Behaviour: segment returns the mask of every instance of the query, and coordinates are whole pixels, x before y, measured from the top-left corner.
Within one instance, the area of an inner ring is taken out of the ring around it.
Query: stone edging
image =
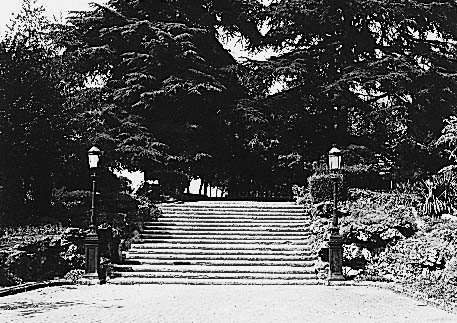
[[[36,282],[26,283],[14,286],[8,287],[0,288],[0,297],[12,295],[20,293],[38,289],[42,288],[56,286],[71,285],[73,284],[69,281],[65,280],[50,280],[52,281]]]

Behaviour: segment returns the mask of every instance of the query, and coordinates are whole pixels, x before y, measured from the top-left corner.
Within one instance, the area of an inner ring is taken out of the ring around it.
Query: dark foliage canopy
[[[294,107],[278,113],[292,121],[287,131],[296,141],[309,144],[302,148],[287,139],[282,141],[287,147],[313,159],[322,153],[334,142],[344,147],[351,143],[361,144],[395,159],[399,173],[410,176],[414,169],[434,170],[442,164],[433,145],[443,125],[443,119],[455,112],[456,81],[456,52],[457,8],[454,1],[375,1],[367,0],[333,1],[312,0],[308,1],[285,0],[274,2],[257,13],[258,19],[264,21],[266,31],[260,42],[257,38],[252,39],[252,46],[256,48],[275,48],[279,54],[266,62],[247,62],[248,66],[259,74],[269,76],[267,85],[279,81],[285,84],[289,90],[279,95],[282,105]],[[266,104],[277,111],[278,97],[251,101],[251,107],[259,109]],[[265,79],[251,77],[252,88],[263,88],[266,96]],[[321,140],[315,140],[322,133]]]
[[[11,217],[32,216],[38,217],[48,215],[51,201],[52,183],[61,181],[72,171],[69,161],[74,158],[75,151],[71,149],[77,129],[73,127],[78,116],[77,112],[71,110],[67,103],[67,96],[71,95],[72,89],[70,85],[71,69],[58,54],[59,49],[55,45],[50,36],[53,26],[47,19],[42,8],[36,6],[34,1],[24,1],[21,13],[13,20],[9,31],[0,42],[0,169],[3,179],[1,184],[6,192],[2,199],[3,206]],[[71,82],[75,84],[79,79],[73,78]]]
[[[33,0],[24,0],[23,12],[15,19],[10,32],[0,43],[0,149],[3,153],[0,160],[0,185],[7,187],[11,205],[25,204],[40,214],[46,214],[51,204],[52,189],[64,186],[79,189],[87,181],[86,151],[94,143],[104,150],[103,167],[141,169],[158,176],[165,174],[173,182],[185,183],[191,177],[200,177],[210,183],[240,190],[268,189],[277,184],[305,181],[306,175],[312,171],[311,163],[325,155],[331,145],[367,147],[371,155],[390,165],[398,179],[416,177],[439,169],[445,162],[436,143],[445,120],[456,113],[457,85],[456,81],[457,7],[454,1],[296,0],[269,1],[223,0],[109,0],[106,5],[95,5],[92,11],[73,13],[67,25],[51,24]],[[242,37],[250,51],[274,50],[276,55],[266,60],[237,62],[219,41],[225,37]]]
[[[97,109],[117,120],[110,124],[105,120],[109,135],[95,139],[100,145],[111,148],[106,150],[117,152],[112,158],[131,168],[178,168],[184,171],[202,169],[198,165],[203,159],[220,157],[227,151],[226,137],[227,133],[226,111],[232,109],[235,101],[246,94],[244,88],[239,84],[234,66],[236,62],[217,40],[218,26],[232,19],[228,29],[234,30],[242,8],[249,6],[239,2],[239,9],[229,1],[215,4],[209,1],[108,1],[106,6],[96,5],[94,11],[75,13],[70,21],[73,26],[63,39],[68,55],[75,56],[82,72],[103,79],[103,101]]]

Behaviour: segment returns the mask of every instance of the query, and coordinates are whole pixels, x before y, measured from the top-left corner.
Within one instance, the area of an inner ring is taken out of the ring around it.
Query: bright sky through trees
[[[107,1],[101,0],[38,0],[37,3],[44,6],[49,15],[54,16],[65,16],[68,11],[86,10],[90,8],[89,3],[94,2],[99,3],[103,3]],[[9,22],[12,17],[20,11],[22,0],[2,0],[2,8],[0,11],[0,30],[5,31],[6,26]]]
[[[87,10],[91,9],[90,3],[97,3],[104,4],[109,0],[37,0],[37,5],[43,5],[50,18],[54,17],[58,20],[67,16],[69,12],[74,11]],[[2,7],[0,11],[0,34],[5,32],[9,23],[20,11],[23,0],[2,0]],[[242,60],[247,57],[258,59],[265,59],[266,55],[262,53],[257,53],[256,55],[252,55],[243,49],[243,45],[240,39],[234,38],[228,39],[223,36],[220,40],[223,44],[232,54],[236,59],[240,59]],[[122,175],[128,177],[132,180],[134,185],[136,185],[143,180],[142,175],[143,174],[137,173],[128,174],[123,171]]]
[[[109,0],[37,0],[37,4],[42,5],[45,7],[47,13],[52,17],[65,17],[69,11],[89,10],[91,8],[89,4],[92,3],[98,3],[102,4],[107,2]],[[266,51],[254,54],[251,54],[244,50],[243,45],[240,40],[235,38],[229,39],[220,39],[220,40],[236,59],[240,59],[242,60],[247,57],[259,60],[263,60],[275,53]],[[6,26],[14,15],[20,11],[22,0],[2,0],[2,7],[0,11],[0,34],[6,30]],[[267,3],[270,1],[264,1]]]

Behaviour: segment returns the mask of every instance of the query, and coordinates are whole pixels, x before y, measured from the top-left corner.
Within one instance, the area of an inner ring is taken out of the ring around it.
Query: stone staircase
[[[303,213],[301,207],[288,202],[259,202],[207,201],[176,204],[162,204],[161,208],[163,213],[158,222],[147,222],[141,236],[141,242],[133,243],[126,255],[124,264],[115,266],[111,283],[118,284],[152,283],[163,284],[313,284],[318,282],[314,270],[315,255],[312,254],[308,242],[310,234],[308,230],[309,220]]]

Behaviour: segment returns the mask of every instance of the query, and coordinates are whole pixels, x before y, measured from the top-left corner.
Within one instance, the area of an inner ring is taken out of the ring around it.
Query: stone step
[[[169,231],[143,231],[140,235],[141,238],[148,239],[160,237],[180,238],[193,237],[208,237],[212,238],[223,237],[254,237],[259,238],[268,237],[266,238],[273,237],[283,238],[292,237],[298,237],[307,238],[311,234],[309,230],[303,231],[287,232],[257,231],[216,231],[194,230],[184,231],[186,230],[171,230]]]
[[[227,245],[237,249],[243,248],[256,249],[263,249],[268,250],[272,249],[277,250],[279,249],[284,250],[298,250],[296,249],[306,250],[310,247],[309,242],[301,241],[295,241],[293,242],[289,241],[278,243],[257,243],[253,242],[249,243],[243,242],[245,243],[226,241],[211,242],[205,241],[200,241],[196,243],[192,243],[192,241],[178,242],[173,243],[168,241],[164,241],[160,242],[152,242],[138,243],[132,244],[132,248],[145,248],[156,249],[161,248],[165,249],[170,248],[178,248],[182,249],[189,248],[198,248],[202,246],[211,248],[216,249],[221,249],[221,245],[225,247]]]
[[[278,273],[301,274],[306,273],[310,274],[315,272],[314,267],[293,267],[280,265],[262,266],[251,265],[249,266],[238,266],[234,265],[230,266],[217,265],[219,266],[209,265],[154,265],[148,264],[132,265],[125,264],[121,265],[114,265],[114,270],[118,272],[186,272],[209,273]]]
[[[311,255],[248,255],[238,254],[234,255],[228,254],[160,254],[149,253],[128,252],[127,258],[132,260],[143,259],[166,260],[184,261],[185,260],[199,261],[210,260],[235,260],[270,261],[282,261],[286,262],[293,261],[304,261],[313,260],[316,258]]]
[[[156,230],[179,229],[188,230],[186,229],[215,230],[232,230],[236,229],[243,230],[283,230],[302,230],[310,228],[310,224],[302,221],[284,222],[254,222],[219,221],[221,222],[213,221],[168,221],[164,222],[158,222],[155,224],[146,224],[143,226],[143,230]]]
[[[309,232],[309,228],[286,228],[280,227],[272,228],[268,227],[244,228],[235,227],[219,228],[215,227],[211,228],[207,228],[195,227],[190,226],[188,227],[155,227],[157,228],[148,227],[142,230],[142,234],[175,234],[208,233],[214,234],[236,232],[240,234],[267,234],[271,233],[280,234],[299,234]]]
[[[167,242],[161,243],[132,243],[131,249],[143,249],[166,250],[178,249],[181,250],[219,250],[244,251],[248,250],[255,251],[259,251],[259,250],[280,252],[285,251],[298,251],[311,250],[311,246],[307,243],[298,244],[267,244],[239,242],[237,244],[229,243],[201,243],[197,245],[189,244],[183,244]]]
[[[110,280],[110,284],[128,285],[137,284],[166,284],[189,285],[311,285],[322,284],[322,282],[317,279],[278,279],[274,280],[270,279],[221,279],[213,278],[215,279],[183,278],[131,278],[121,277]]]
[[[165,210],[167,211],[162,211],[162,216],[178,216],[199,215],[206,216],[210,215],[215,216],[225,216],[229,217],[236,216],[241,216],[250,217],[254,216],[273,217],[298,217],[296,218],[307,216],[302,212],[256,212],[252,211],[248,212],[234,211],[233,212],[227,211],[201,211],[197,210],[191,211],[192,210],[186,211],[181,211],[177,210],[175,211],[169,210]]]
[[[143,239],[162,239],[189,238],[220,239],[224,239],[228,237],[234,239],[241,238],[239,239],[254,238],[271,239],[272,237],[276,238],[293,239],[309,237],[310,233],[308,232],[283,233],[279,232],[255,231],[245,232],[247,231],[226,231],[220,232],[194,231],[188,232],[182,231],[180,232],[164,231],[159,232],[141,233],[140,236]]]
[[[161,209],[183,209],[181,210],[190,209],[207,209],[222,210],[226,209],[241,210],[264,210],[269,211],[282,210],[303,211],[303,206],[295,205],[279,205],[281,204],[273,205],[264,205],[260,204],[256,205],[252,204],[253,205],[231,205],[225,204],[227,205],[217,204],[191,204],[185,203],[187,204],[167,204],[169,205],[164,204],[156,205]]]
[[[251,240],[249,239],[258,240],[276,240],[280,239],[289,240],[305,239],[309,237],[311,233],[309,231],[300,233],[276,233],[272,232],[268,233],[260,233],[238,232],[217,232],[219,233],[211,232],[203,232],[195,231],[197,232],[176,233],[154,234],[147,234],[141,233],[140,236],[142,240],[159,239],[159,240],[168,239],[172,240],[181,239],[230,239]]]
[[[251,228],[279,228],[283,227],[289,229],[305,227],[309,227],[312,223],[308,220],[267,220],[245,219],[231,219],[223,218],[219,219],[211,218],[206,219],[204,218],[181,218],[177,219],[163,218],[159,218],[158,222],[150,222],[144,223],[144,229],[163,227],[186,227],[217,228],[226,229],[236,227],[247,229]]]
[[[215,272],[217,273],[207,272],[119,272],[117,277],[154,278],[170,278],[203,279],[287,279],[315,279],[315,275],[312,273],[246,273]]]
[[[238,212],[234,213],[228,212],[178,212],[164,212],[158,216],[160,217],[169,217],[174,218],[195,216],[196,217],[208,218],[212,217],[219,218],[256,218],[275,219],[273,218],[282,219],[290,218],[295,219],[299,219],[308,218],[308,215],[300,213],[293,214],[289,213],[258,213],[260,212],[252,213],[246,213]]]
[[[303,208],[292,203],[271,203],[220,201],[163,204],[159,206],[163,212],[158,221],[146,222],[139,241],[132,243],[124,264],[114,266],[114,274],[117,278],[112,279],[111,283],[122,284],[147,283],[154,284],[226,284],[234,285],[247,284],[273,285],[288,284],[298,285],[318,283],[313,266],[317,256],[312,252],[309,239],[311,234],[309,230],[310,218],[304,213]]]
[[[218,223],[225,224],[235,225],[239,224],[260,225],[297,225],[301,224],[304,225],[309,225],[309,221],[301,219],[277,220],[267,219],[263,220],[253,219],[233,219],[199,218],[178,218],[174,219],[166,218],[159,218],[159,222],[155,223],[178,224],[188,224],[186,225],[195,224],[209,224],[213,225]]]
[[[303,221],[242,221],[224,220],[218,221],[214,220],[194,219],[181,219],[176,221],[172,221],[165,219],[159,222],[153,227],[161,226],[170,227],[178,227],[182,226],[187,227],[212,228],[218,227],[222,229],[233,228],[239,227],[242,228],[283,228],[287,229],[300,228],[310,228],[310,223]],[[153,224],[146,224],[143,229],[148,229]]]
[[[224,222],[216,223],[210,223],[200,222],[189,225],[190,224],[186,224],[171,222],[157,222],[155,223],[148,223],[144,225],[144,230],[169,229],[190,229],[198,227],[199,229],[218,230],[229,230],[234,228],[238,228],[240,230],[249,230],[253,228],[253,223],[222,223]],[[281,222],[282,223],[256,223],[254,228],[265,229],[282,229],[286,230],[291,229],[295,229],[308,228],[310,224],[306,222],[300,223],[295,223],[289,224]]]
[[[225,266],[262,266],[281,265],[295,267],[312,267],[314,264],[314,260],[279,260],[247,260],[239,259],[241,260],[231,259],[206,259],[198,260],[184,259],[180,260],[176,259],[159,259],[139,257],[129,257],[128,260],[133,264],[169,265],[175,266],[184,265],[207,265],[218,266],[216,265]]]
[[[220,219],[218,218],[237,219],[280,219],[298,219],[307,218],[307,216],[301,214],[297,215],[285,214],[276,214],[254,213],[250,214],[244,213],[234,213],[222,212],[218,213],[214,212],[192,212],[187,213],[181,212],[172,213],[166,212],[159,216],[159,218],[189,218],[191,217],[208,219],[213,218]]]
[[[163,203],[156,205],[160,208],[176,208],[180,209],[191,208],[206,208],[223,209],[227,208],[232,209],[264,209],[271,210],[280,209],[303,210],[303,206],[292,203],[283,202],[273,203],[219,203],[211,202],[205,203],[201,201],[197,203],[188,202],[184,203]]]
[[[225,243],[229,243],[236,244],[242,242],[246,242],[260,244],[274,244],[278,245],[285,244],[303,244],[309,242],[307,238],[295,237],[291,237],[280,239],[273,237],[271,239],[267,238],[252,238],[250,237],[246,238],[238,237],[194,237],[180,238],[160,237],[145,239],[141,239],[141,243],[169,243],[171,242],[183,244],[197,244],[208,243],[210,242],[214,244]]]
[[[250,255],[254,256],[261,255],[276,255],[280,256],[284,255],[311,256],[313,255],[311,249],[303,250],[273,250],[251,249],[222,249],[194,248],[190,249],[182,248],[168,248],[164,249],[152,248],[138,248],[134,247],[128,250],[128,254],[136,253],[140,254],[144,254],[167,255],[171,254],[188,255],[202,254],[211,255]]]
[[[263,205],[257,206],[253,205],[249,206],[220,205],[196,205],[183,204],[179,205],[158,205],[159,210],[178,210],[182,211],[191,210],[197,210],[224,211],[226,210],[236,212],[262,211],[269,212],[303,212],[304,210],[302,206],[274,206],[276,207],[262,206]]]

